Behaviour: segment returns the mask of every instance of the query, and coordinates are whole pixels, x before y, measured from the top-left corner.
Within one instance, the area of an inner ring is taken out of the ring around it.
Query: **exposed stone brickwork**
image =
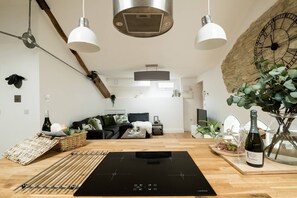
[[[266,24],[270,20],[275,16],[284,12],[289,12],[293,13],[297,15],[297,0],[279,0],[269,9],[253,23],[250,26],[237,40],[233,47],[224,60],[221,67],[225,84],[229,93],[232,92],[240,86],[244,82],[251,82],[255,80],[258,76],[258,74],[253,63],[254,61],[254,49],[257,37],[262,29]],[[293,66],[293,67],[297,67],[297,61]]]

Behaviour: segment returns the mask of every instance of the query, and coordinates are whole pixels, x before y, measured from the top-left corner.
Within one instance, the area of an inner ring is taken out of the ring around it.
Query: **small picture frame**
[[[154,122],[155,124],[159,123],[159,117],[158,116],[154,116]]]

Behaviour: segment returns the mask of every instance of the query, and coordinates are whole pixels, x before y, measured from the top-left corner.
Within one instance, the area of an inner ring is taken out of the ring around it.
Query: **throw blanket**
[[[135,121],[137,122],[132,122],[132,125],[135,127],[139,127],[145,129],[146,129],[146,131],[150,134],[152,134],[152,123],[148,121]]]

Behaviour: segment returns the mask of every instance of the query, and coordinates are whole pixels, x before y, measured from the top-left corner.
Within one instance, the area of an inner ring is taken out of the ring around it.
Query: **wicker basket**
[[[80,132],[82,133],[77,133],[70,136],[68,136],[56,138],[59,142],[53,149],[60,151],[66,151],[71,150],[76,148],[81,147],[86,145],[86,132]]]

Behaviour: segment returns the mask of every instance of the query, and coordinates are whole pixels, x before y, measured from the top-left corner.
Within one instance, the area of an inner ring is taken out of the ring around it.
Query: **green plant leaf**
[[[285,102],[291,103],[292,104],[297,104],[297,99],[292,97],[292,96],[289,95],[285,97]]]
[[[274,97],[273,98],[277,101],[282,101],[283,99],[282,95],[280,93],[276,93]]]
[[[243,92],[245,88],[247,83],[244,83],[240,86],[239,91],[242,92]]]
[[[227,103],[230,107],[232,105],[233,101],[233,96],[231,96],[227,99]]]
[[[252,92],[253,90],[252,86],[247,86],[244,90],[245,95],[246,94],[250,94],[251,90]]]
[[[288,69],[288,74],[290,78],[295,79],[293,78],[297,78],[297,70],[295,69],[290,69],[289,71]]]
[[[286,81],[284,84],[284,86],[288,89],[292,91],[295,91],[296,89],[293,83],[292,82],[291,78],[290,80]]]
[[[242,97],[238,103],[237,102],[238,107],[243,107],[245,104],[245,99],[243,98]]]
[[[273,76],[279,75],[287,68],[285,67],[279,67],[275,69],[274,69],[269,72],[270,75]]]
[[[297,92],[291,92],[290,95],[291,96],[294,98],[297,98]]]
[[[254,90],[258,90],[262,88],[262,83],[259,82],[254,85],[252,85],[252,89]]]

